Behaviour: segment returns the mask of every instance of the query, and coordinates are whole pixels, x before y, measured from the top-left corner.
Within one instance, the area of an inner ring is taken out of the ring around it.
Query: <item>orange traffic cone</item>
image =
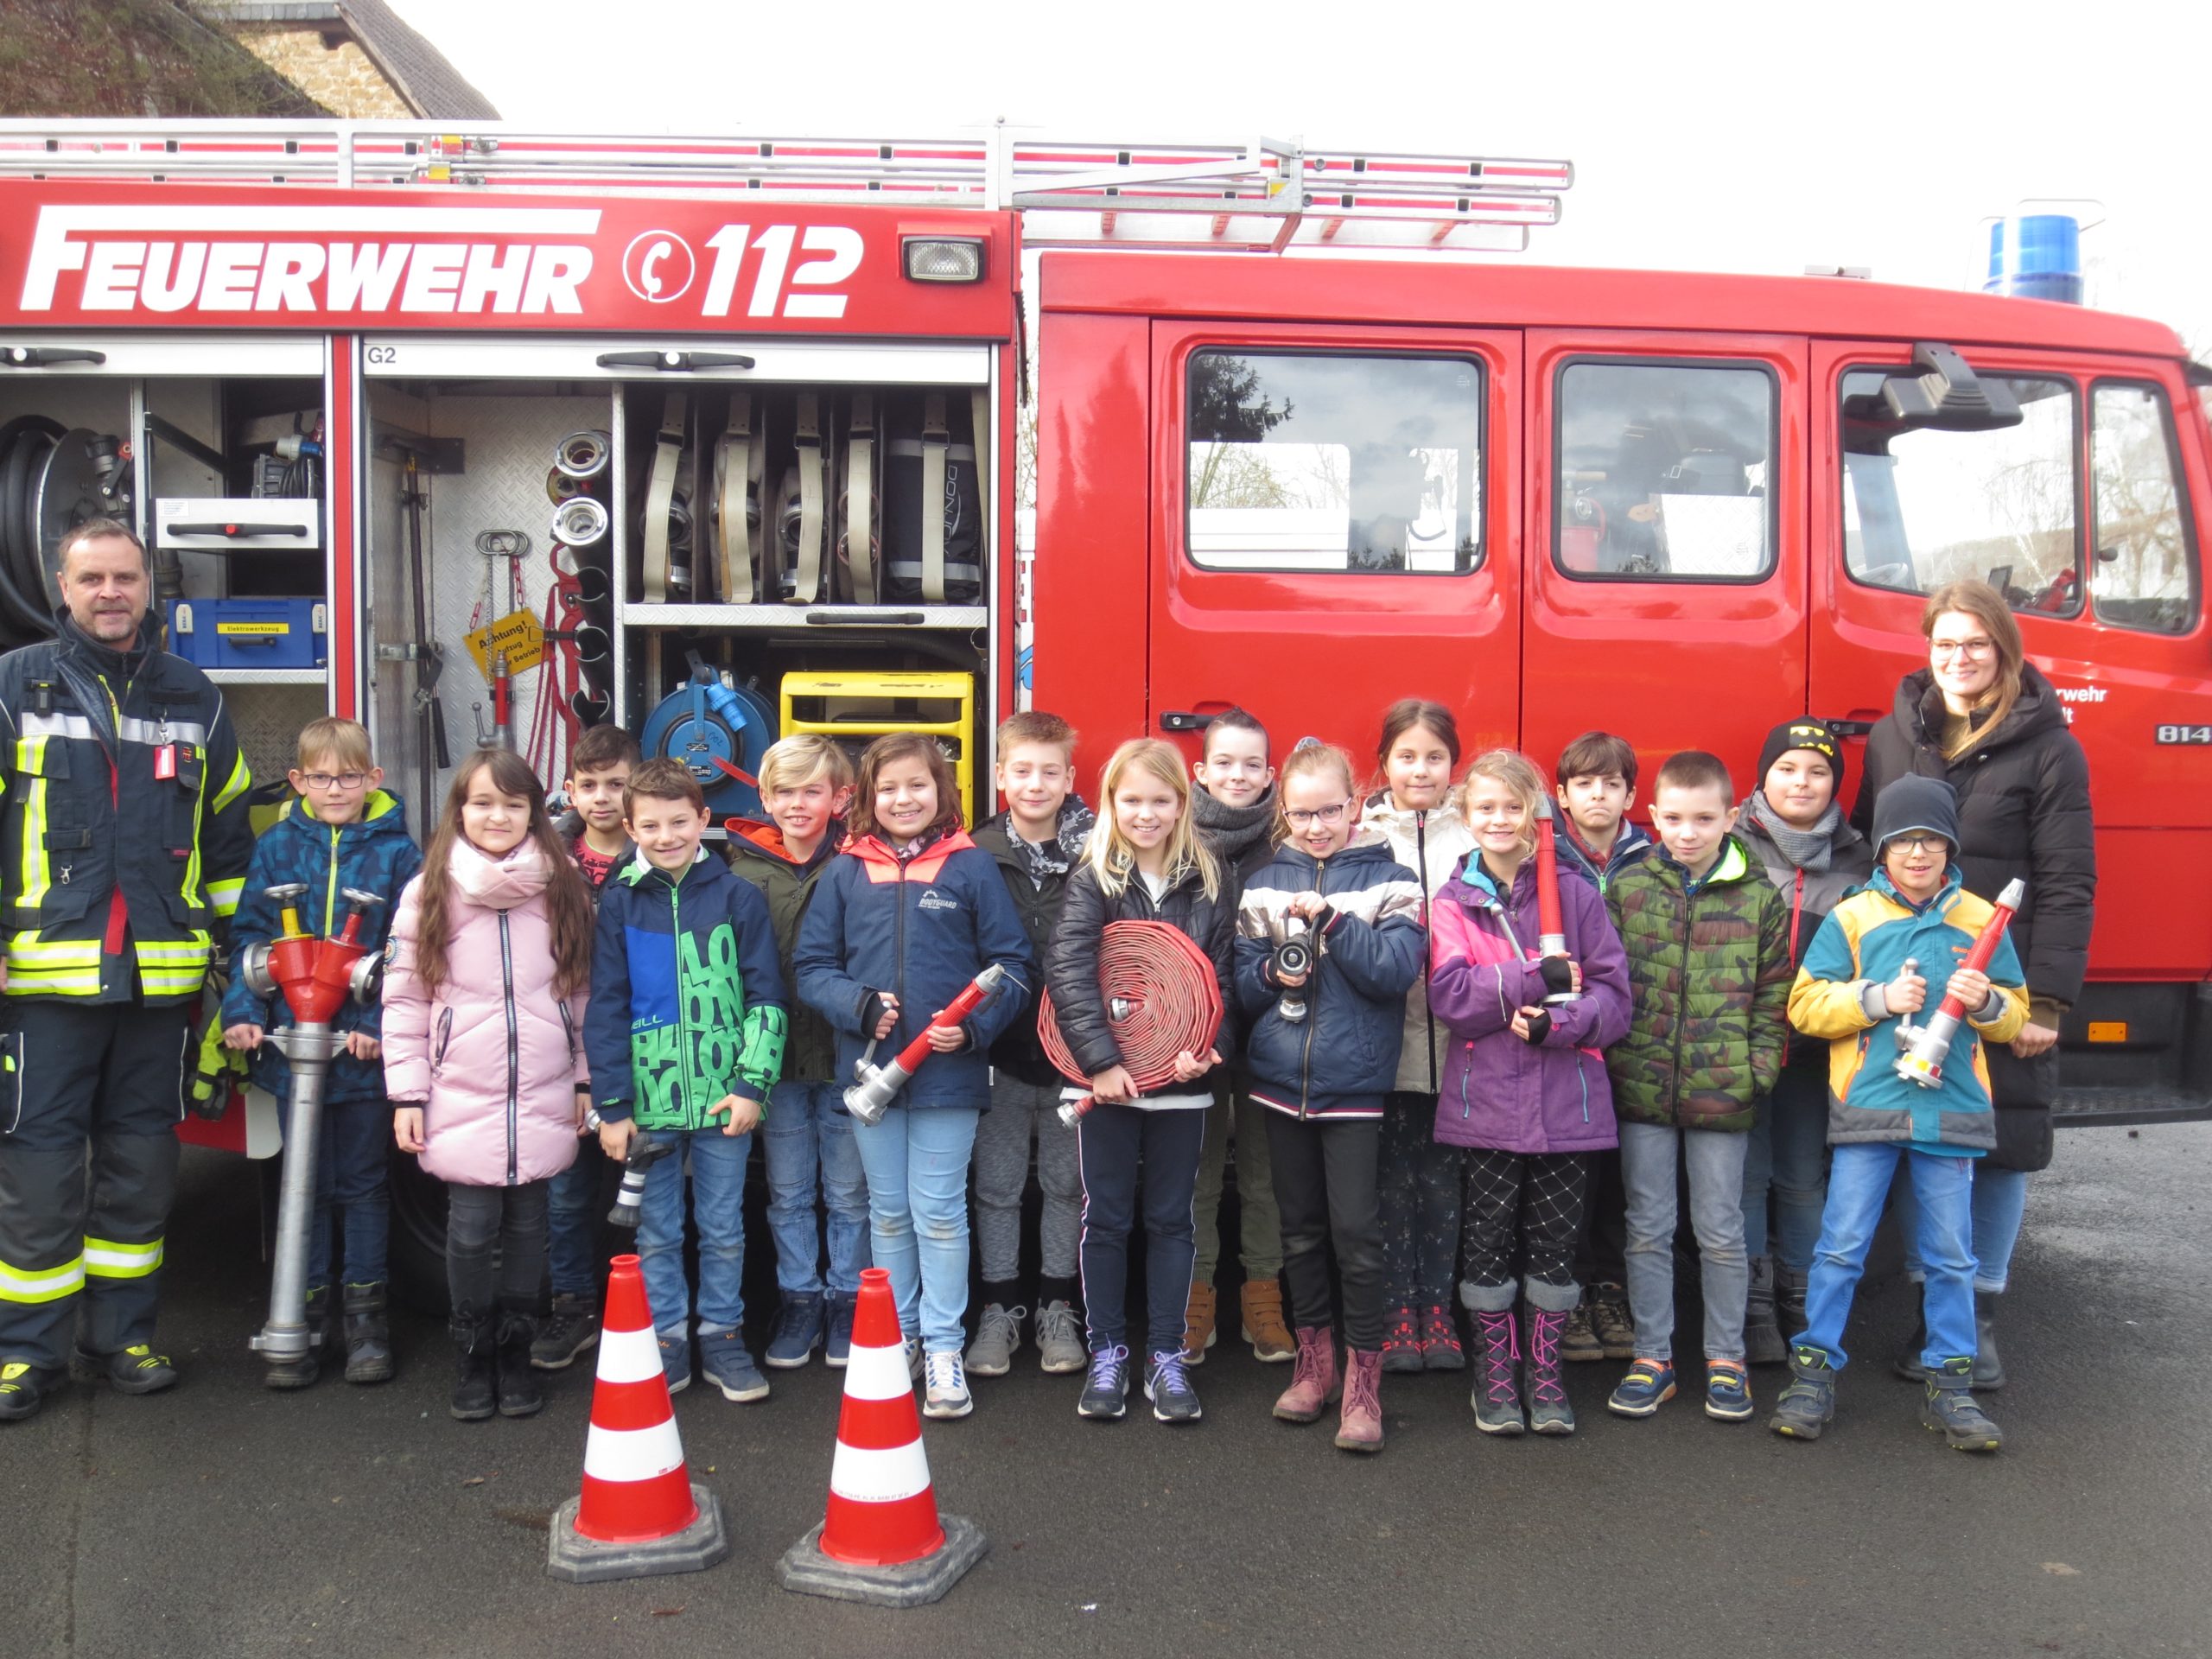
[[[786,1590],[891,1606],[920,1605],[939,1599],[985,1553],[987,1540],[974,1522],[938,1512],[922,1442],[919,1417],[887,1270],[869,1268],[861,1274],[825,1521],[793,1545],[779,1563],[779,1576]]]
[[[729,1548],[717,1499],[705,1487],[690,1484],[644,1288],[638,1255],[620,1255],[611,1264],[581,1494],[556,1510],[550,1532],[548,1571],[553,1577],[582,1582],[702,1570],[727,1557]]]

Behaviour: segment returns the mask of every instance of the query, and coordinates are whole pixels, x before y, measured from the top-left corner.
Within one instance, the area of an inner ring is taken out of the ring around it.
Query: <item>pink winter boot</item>
[[[1274,1405],[1274,1414],[1283,1421],[1306,1424],[1317,1421],[1331,1400],[1336,1397],[1338,1381],[1335,1350],[1331,1330],[1325,1325],[1319,1327],[1300,1326],[1295,1331],[1297,1351],[1292,1382]]]
[[[1339,1427],[1334,1441],[1337,1448],[1370,1454],[1383,1448],[1383,1429],[1379,1397],[1382,1358],[1380,1351],[1346,1351],[1346,1371]]]

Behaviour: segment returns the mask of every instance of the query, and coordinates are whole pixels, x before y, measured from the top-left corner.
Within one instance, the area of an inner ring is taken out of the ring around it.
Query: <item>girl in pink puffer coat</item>
[[[450,1412],[462,1421],[536,1413],[543,1398],[529,1359],[539,1281],[545,1264],[550,1179],[573,1162],[590,1090],[580,1031],[594,936],[589,894],[553,828],[538,779],[512,751],[484,750],[470,757],[458,771],[417,877],[403,893],[387,948],[384,993],[384,1062],[397,1144],[448,1187],[447,1268],[460,1371]],[[495,1244],[500,1252],[496,1303],[492,1264]]]

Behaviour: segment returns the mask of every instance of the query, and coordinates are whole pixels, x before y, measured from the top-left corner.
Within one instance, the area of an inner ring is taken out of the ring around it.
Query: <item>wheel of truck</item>
[[[442,1315],[449,1309],[445,1262],[447,1198],[443,1183],[423,1172],[416,1155],[394,1152],[388,1165],[391,1224],[388,1261],[394,1293],[404,1303],[423,1312]]]

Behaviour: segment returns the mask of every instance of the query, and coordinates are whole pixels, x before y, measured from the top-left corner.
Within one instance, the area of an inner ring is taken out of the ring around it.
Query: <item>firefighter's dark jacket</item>
[[[130,1001],[136,976],[146,1004],[177,1003],[198,998],[213,947],[238,903],[253,842],[245,800],[251,779],[220,693],[200,669],[151,643],[158,625],[142,623],[139,645],[126,653],[105,647],[80,631],[65,611],[58,614],[59,637],[0,656],[0,928],[4,928],[8,996],[66,997],[86,1003]]]

